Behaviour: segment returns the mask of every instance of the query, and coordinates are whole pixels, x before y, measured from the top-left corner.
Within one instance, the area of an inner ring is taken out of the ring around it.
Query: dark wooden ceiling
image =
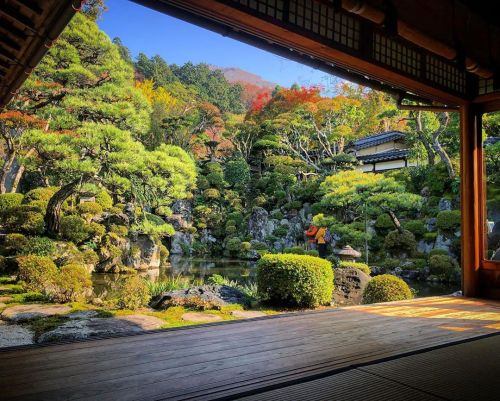
[[[0,109],[6,105],[30,73],[57,38],[81,4],[78,0],[0,0]]]

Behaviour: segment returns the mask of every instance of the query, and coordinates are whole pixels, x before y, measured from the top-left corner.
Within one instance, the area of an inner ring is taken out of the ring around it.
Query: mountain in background
[[[210,66],[209,68],[213,70],[221,70],[229,83],[238,83],[242,85],[244,89],[242,99],[246,106],[250,107],[255,100],[259,97],[269,97],[277,84],[263,79],[263,78],[258,75],[249,72],[236,67],[225,67]]]

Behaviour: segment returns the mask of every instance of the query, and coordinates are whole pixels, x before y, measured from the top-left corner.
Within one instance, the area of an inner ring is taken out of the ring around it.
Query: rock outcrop
[[[223,285],[202,285],[185,289],[166,292],[155,298],[150,305],[156,309],[165,309],[171,306],[185,306],[203,310],[208,309],[219,309],[229,304],[243,303],[245,299],[245,295],[236,288]]]
[[[334,304],[341,306],[354,305],[361,305],[363,292],[366,286],[371,279],[371,277],[365,273],[355,268],[347,267],[349,268],[340,268],[334,269],[334,283],[335,283],[332,300],[333,300]]]

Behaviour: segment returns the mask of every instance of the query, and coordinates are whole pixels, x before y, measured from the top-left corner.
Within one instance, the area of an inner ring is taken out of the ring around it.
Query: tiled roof
[[[349,145],[349,147],[354,147],[355,150],[358,150],[366,148],[395,140],[404,139],[405,135],[399,131],[387,131],[367,136],[352,142]]]
[[[385,161],[404,159],[408,158],[409,151],[406,149],[398,149],[394,150],[390,150],[385,152],[357,157],[358,160],[364,163],[371,163]]]

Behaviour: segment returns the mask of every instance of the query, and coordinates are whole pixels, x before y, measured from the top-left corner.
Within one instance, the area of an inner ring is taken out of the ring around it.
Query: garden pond
[[[154,281],[172,277],[182,276],[192,280],[198,280],[203,281],[214,274],[220,275],[230,280],[238,281],[242,284],[252,283],[255,279],[256,269],[256,261],[221,258],[192,258],[173,255],[170,258],[170,264],[140,274]],[[416,297],[422,297],[448,295],[460,290],[460,284],[452,283],[417,281],[410,281],[406,280],[410,286],[416,291]],[[97,296],[104,291],[109,289],[120,277],[120,275],[104,273],[93,273],[94,292]]]

